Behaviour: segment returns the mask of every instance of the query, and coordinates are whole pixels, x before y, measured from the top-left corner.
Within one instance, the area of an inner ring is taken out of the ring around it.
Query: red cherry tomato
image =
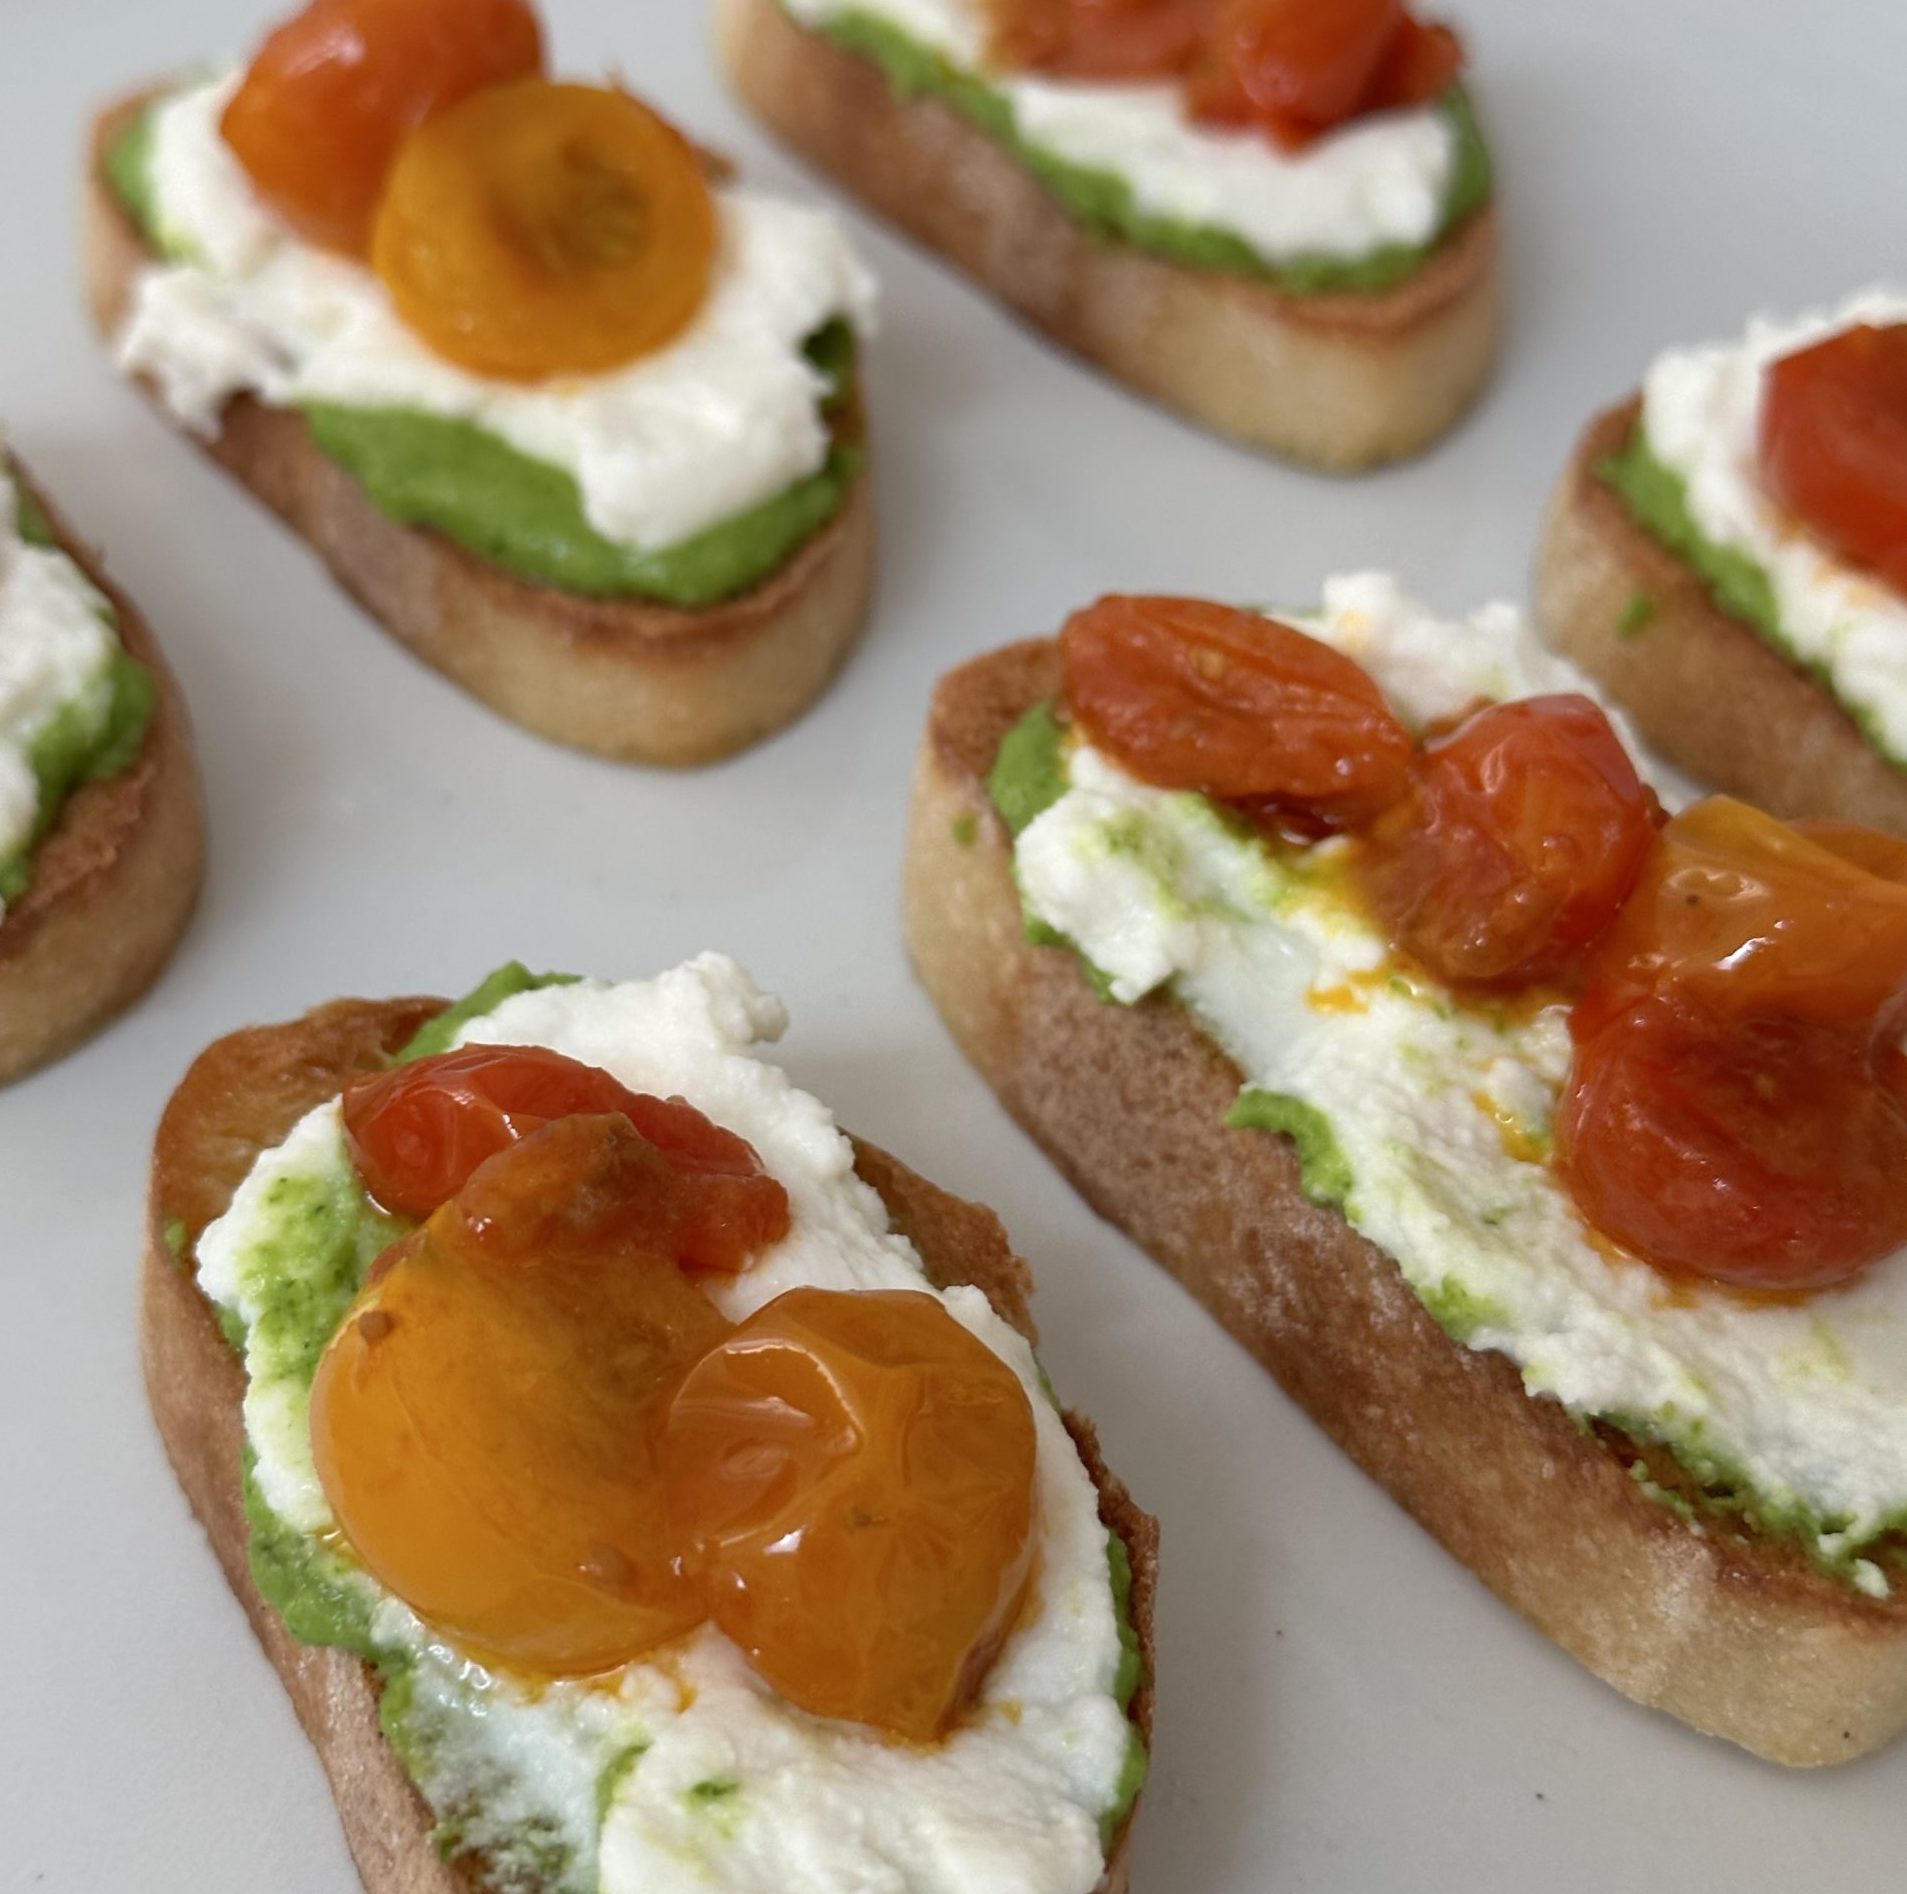
[[[1208,31],[1217,0],[994,0],[993,57],[1006,68],[1044,72],[1057,76],[1100,81],[1131,80],[1165,76],[1185,69],[1198,53]]]
[[[1036,1425],[1027,1393],[1012,1370],[932,1297],[916,1292],[835,1293],[799,1288],[771,1302],[703,1356],[684,1378],[667,1411],[661,1457],[670,1521],[716,1621],[782,1695],[813,1713],[861,1721],[917,1742],[941,1736],[972,1696],[1013,1624],[1026,1591],[1034,1553]]]
[[[1810,1291],[1845,1282],[1907,1242],[1907,1113],[1897,1092],[1878,1081],[1865,1041],[1842,1030],[1791,1018],[1717,1019],[1685,998],[1657,994],[1607,1023],[1579,1049],[1558,1126],[1558,1163],[1582,1213],[1596,1229],[1662,1270],[1762,1290]]]
[[[1900,844],[1845,824],[1817,830],[1817,839],[1732,799],[1714,796],[1674,817],[1656,841],[1621,917],[1596,950],[1572,1025],[1580,1043],[1653,992],[1669,991],[1689,997],[1717,1017],[1773,1015],[1817,1023],[1861,1036],[1863,1044],[1899,1026],[1907,981],[1907,887],[1898,876],[1907,853]],[[1875,862],[1890,864],[1887,875],[1871,871]]]
[[[1074,615],[1063,629],[1061,647],[1066,699],[1090,739],[1136,776],[1152,784],[1322,816],[1343,826],[1391,801],[1403,785],[1412,740],[1369,675],[1343,654],[1289,627],[1248,612],[1187,598],[1110,596]]]
[[[400,1215],[423,1219],[456,1195],[482,1162],[549,1123],[569,1116],[613,1113],[627,1118],[668,1163],[679,1219],[673,1257],[687,1267],[735,1272],[787,1233],[791,1216],[782,1184],[765,1173],[752,1146],[678,1098],[664,1099],[630,1092],[607,1072],[541,1048],[473,1045],[360,1080],[344,1093],[343,1114],[348,1146],[367,1188],[380,1205]]]
[[[1422,22],[1407,14],[1379,65],[1359,107],[1364,112],[1405,108],[1427,104],[1441,97],[1458,79],[1466,60],[1462,40],[1447,26]]]
[[[1766,372],[1760,424],[1760,454],[1763,476],[1773,497],[1851,563],[1871,569],[1894,589],[1907,594],[1907,324],[1853,326],[1772,363]]]
[[[491,85],[538,73],[543,65],[542,31],[529,0],[316,0],[267,38],[221,120],[224,136],[266,201],[309,242],[356,256],[366,252],[373,217],[396,152],[407,135],[436,113]]]
[[[1363,864],[1373,904],[1395,941],[1442,978],[1458,982],[1525,982],[1559,975],[1615,919],[1651,845],[1658,807],[1603,712],[1586,697],[1565,694],[1490,706],[1424,747],[1411,766],[1408,791],[1372,828]]]

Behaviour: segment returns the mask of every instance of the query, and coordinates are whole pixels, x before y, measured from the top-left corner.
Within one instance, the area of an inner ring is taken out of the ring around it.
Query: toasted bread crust
[[[1633,398],[1595,418],[1578,444],[1551,502],[1535,577],[1537,614],[1548,639],[1598,680],[1631,715],[1644,739],[1664,759],[1718,789],[1758,804],[1785,818],[1840,818],[1907,836],[1907,773],[1886,760],[1821,684],[1782,657],[1756,629],[1720,609],[1699,574],[1647,532],[1618,493],[1595,474],[1599,462],[1628,444],[1640,417],[1640,400]],[[1638,601],[1646,601],[1647,617],[1624,628]]]
[[[347,1652],[299,1644],[255,1588],[249,1568],[242,1482],[244,1368],[219,1332],[211,1305],[167,1241],[168,1226],[188,1257],[205,1227],[222,1214],[260,1152],[282,1140],[300,1116],[385,1060],[445,1004],[439,999],[340,1001],[285,1024],[237,1032],[212,1044],[194,1063],[167,1106],[156,1136],[149,1192],[141,1310],[142,1355],[150,1403],[177,1476],[330,1778],[345,1834],[368,1894],[466,1894],[485,1885],[479,1859],[446,1864],[431,1845],[431,1816],[378,1727],[375,1671]],[[881,1194],[897,1229],[914,1243],[935,1282],[978,1285],[1003,1317],[1031,1338],[1028,1273],[991,1212],[947,1195],[877,1147],[856,1141],[856,1169]],[[1068,1426],[1100,1493],[1101,1518],[1129,1547],[1134,1573],[1132,1616],[1145,1659],[1146,1679],[1132,1705],[1133,1720],[1150,1742],[1157,1528],[1105,1466],[1089,1422],[1068,1414]],[[1126,1894],[1133,1823],[1129,1817],[1115,1840],[1098,1894]]]
[[[776,0],[717,0],[717,33],[730,81],[745,102],[786,142],[910,234],[947,257],[1036,327],[1142,392],[1215,430],[1315,467],[1349,472],[1415,453],[1448,429],[1475,399],[1493,359],[1499,322],[1496,213],[1489,207],[1467,221],[1413,277],[1386,293],[1292,296],[1247,279],[1175,265],[1128,244],[1099,242],[1006,150],[939,99],[898,97],[877,65],[796,24]]]
[[[0,917],[0,1083],[14,1079],[68,1050],[140,997],[168,961],[194,906],[203,871],[204,829],[199,781],[189,725],[179,689],[144,618],[16,461],[6,469],[51,521],[60,546],[111,602],[126,651],[149,669],[157,689],[143,750],[130,768],[107,781],[82,785],[69,798],[33,858],[33,881]]]
[[[1289,1140],[1223,1126],[1242,1074],[1174,1003],[1158,998],[1130,1008],[1100,1003],[1068,950],[1030,945],[1023,933],[1008,836],[983,787],[1001,737],[1026,708],[1058,690],[1057,647],[1040,641],[985,656],[945,677],[935,697],[915,784],[904,899],[908,945],[920,977],[958,1041],[1003,1102],[1096,1209],[1134,1237],[1254,1353],[1319,1425],[1490,1587],[1616,1689],[1774,1760],[1803,1766],[1843,1761],[1879,1746],[1907,1725],[1907,1598],[1867,1599],[1813,1569],[1795,1549],[1715,1518],[1698,1531],[1648,1495],[1628,1469],[1641,1455],[1630,1441],[1582,1432],[1556,1403],[1530,1398],[1506,1356],[1463,1349],[1437,1326],[1393,1263],[1334,1211],[1308,1202]]]
[[[341,585],[383,626],[428,663],[504,716],[552,740],[619,760],[681,766],[709,763],[758,741],[795,719],[831,681],[864,626],[872,593],[875,533],[870,480],[862,471],[836,516],[765,581],[735,598],[695,611],[639,600],[595,599],[524,581],[431,531],[402,525],[381,511],[353,476],[319,449],[303,416],[241,396],[227,405],[216,434],[198,444],[311,545]],[[114,138],[153,95],[148,92],[110,107],[95,124],[85,206],[88,295],[95,325],[108,341],[120,332],[139,271],[157,259],[105,181],[102,161]]]

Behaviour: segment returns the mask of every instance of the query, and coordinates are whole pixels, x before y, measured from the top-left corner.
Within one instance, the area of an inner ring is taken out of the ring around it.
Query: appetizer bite
[[[348,1841],[370,1894],[486,1887],[518,1894],[659,1894],[917,1886],[1071,1894],[1123,1889],[1133,1810],[1145,1769],[1155,1528],[1103,1466],[1090,1426],[1059,1411],[1032,1353],[1027,1274],[991,1213],[949,1197],[837,1124],[759,1053],[786,1018],[731,960],[708,954],[654,980],[607,985],[500,970],[463,1001],[336,1002],[289,1024],[232,1034],[201,1055],[167,1108],[154,1149],[142,1327],[148,1390],[176,1471],[330,1774]]]
[[[108,111],[96,129],[89,204],[90,299],[119,365],[216,458],[293,526],[387,630],[495,709],[545,736],[620,759],[688,765],[731,753],[790,721],[831,678],[867,614],[873,545],[855,352],[873,307],[871,282],[831,217],[731,183],[725,168],[629,91],[550,80],[530,0],[316,0],[269,36],[249,66],[149,92]]]
[[[1192,599],[1107,598],[1074,616],[1059,640],[1015,646],[953,672],[936,695],[912,812],[906,927],[915,965],[957,1038],[1007,1106],[1089,1198],[1183,1281],[1351,1455],[1494,1590],[1620,1691],[1782,1763],[1828,1764],[1874,1749],[1907,1724],[1907,943],[1907,844],[1846,824],[1792,826],[1724,797],[1692,802],[1506,606],[1445,623],[1376,575],[1330,582],[1320,612],[1284,622]]]
[[[69,1049],[141,995],[168,961],[194,905],[203,869],[204,834],[196,760],[179,692],[145,622],[0,444],[0,1083],[14,1078]]]
[[[1554,497],[1537,575],[1538,608],[1547,635],[1601,681],[1659,753],[1712,784],[1784,815],[1858,821],[1907,837],[1907,293],[1872,289],[1834,312],[1754,321],[1740,341],[1665,353],[1649,370],[1642,392],[1591,423]]]
[[[1054,339],[1169,407],[1249,443],[1318,467],[1349,471],[1415,452],[1446,431],[1477,395],[1494,353],[1499,298],[1490,161],[1460,81],[1465,55],[1455,35],[1391,0],[717,0],[723,54],[736,89],[775,132],[903,228],[938,250]]]

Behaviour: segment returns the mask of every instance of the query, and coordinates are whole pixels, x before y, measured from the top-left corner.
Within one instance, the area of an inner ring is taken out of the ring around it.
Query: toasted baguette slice
[[[113,605],[123,647],[149,670],[157,690],[143,750],[130,768],[111,779],[77,787],[33,856],[33,881],[0,917],[0,1082],[7,1082],[64,1053],[140,997],[166,964],[194,907],[204,868],[204,827],[198,769],[181,693],[146,622],[17,462],[7,461],[7,472],[50,520],[60,546]]]
[[[1174,1002],[1156,997],[1132,1008],[1099,1002],[1071,952],[1026,941],[1007,834],[983,787],[1002,736],[1027,708],[1058,690],[1057,646],[1042,642],[1012,647],[957,669],[939,685],[916,775],[904,896],[907,940],[917,971],[957,1040],[1005,1105],[1098,1211],[1124,1229],[1203,1302],[1338,1444],[1491,1588],[1617,1690],[1776,1761],[1803,1766],[1845,1761],[1883,1744],[1907,1725],[1907,1597],[1867,1599],[1816,1570],[1799,1551],[1711,1513],[1698,1530],[1646,1494],[1631,1466],[1696,1505],[1673,1463],[1610,1430],[1581,1431],[1558,1403],[1530,1398],[1506,1356],[1463,1349],[1436,1325],[1391,1259],[1302,1192],[1299,1159],[1287,1138],[1224,1128],[1242,1075]]]
[[[1056,341],[1158,401],[1221,433],[1307,465],[1334,471],[1355,471],[1418,452],[1447,430],[1477,396],[1494,356],[1499,322],[1496,214],[1488,206],[1459,229],[1415,275],[1386,293],[1290,295],[1241,277],[1180,266],[1128,244],[1098,241],[1005,149],[938,98],[901,98],[876,65],[796,23],[776,0],[717,0],[720,50],[734,89],[777,135],[893,222],[949,259]]]
[[[199,444],[312,546],[341,585],[416,655],[506,717],[554,741],[623,761],[683,766],[709,763],[751,745],[791,722],[831,681],[866,622],[874,575],[874,519],[869,478],[860,473],[836,517],[751,591],[704,609],[685,609],[646,601],[591,598],[524,581],[434,532],[402,525],[380,510],[353,476],[318,448],[302,415],[241,396],[226,406],[217,434]],[[95,326],[109,341],[121,329],[138,272],[157,259],[105,181],[103,162],[115,136],[152,96],[146,93],[109,109],[95,125],[84,209],[87,285]]]
[[[236,1032],[201,1053],[172,1097],[157,1132],[150,1183],[141,1308],[142,1357],[151,1406],[177,1476],[330,1778],[345,1834],[368,1894],[465,1894],[486,1884],[481,1859],[444,1862],[431,1843],[432,1817],[380,1731],[375,1671],[347,1652],[297,1643],[253,1584],[241,1484],[245,1374],[190,1270],[166,1242],[169,1223],[188,1260],[203,1229],[223,1213],[260,1152],[280,1142],[302,1115],[381,1063],[445,1005],[443,1000],[337,1001],[290,1023]],[[946,1194],[876,1147],[856,1141],[856,1169],[881,1195],[896,1228],[913,1242],[934,1281],[978,1285],[1001,1316],[1032,1339],[1029,1275],[991,1212]],[[1146,1669],[1130,1714],[1150,1742],[1157,1527],[1105,1467],[1091,1423],[1069,1414],[1066,1423],[1100,1493],[1101,1518],[1129,1549],[1134,1575],[1131,1610]],[[1114,1839],[1098,1894],[1123,1894],[1128,1886],[1131,1816]]]
[[[1654,752],[1700,780],[1787,818],[1840,818],[1907,836],[1907,773],[1889,762],[1820,683],[1781,656],[1756,629],[1719,608],[1700,574],[1652,536],[1595,470],[1600,461],[1627,445],[1639,420],[1640,400],[1636,397],[1595,419],[1581,440],[1551,502],[1535,578],[1537,615],[1548,639],[1600,682],[1631,716]]]

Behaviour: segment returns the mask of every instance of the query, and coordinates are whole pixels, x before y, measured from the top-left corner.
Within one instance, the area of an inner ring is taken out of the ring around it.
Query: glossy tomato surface
[[[718,244],[718,214],[698,153],[671,125],[625,92],[527,79],[481,92],[431,120],[406,143],[393,169],[372,236],[372,261],[402,317],[437,353],[481,375],[525,381],[610,371],[665,346],[691,322],[707,298]]]
[[[475,1044],[360,1080],[345,1092],[342,1109],[348,1148],[369,1192],[383,1207],[403,1217],[425,1218],[460,1190],[479,1165],[519,1139],[571,1114],[617,1113],[626,1118],[665,1159],[655,1189],[670,1208],[672,1255],[688,1267],[735,1272],[786,1234],[790,1218],[786,1190],[765,1172],[753,1147],[679,1098],[665,1099],[632,1092],[607,1072],[543,1048]]]
[[[746,1321],[691,1369],[669,1406],[662,1456],[670,1515],[715,1619],[774,1688],[800,1707],[924,1742],[943,1733],[972,1698],[1023,1604],[1034,1554],[1036,1428],[1020,1379],[935,1298],[920,1292],[832,1293],[805,1288],[784,1294]]]
[[[1852,326],[1772,363],[1765,373],[1759,447],[1763,476],[1774,497],[1844,558],[1873,572],[1895,590],[1907,595],[1907,324]]]
[[[1558,1161],[1578,1207],[1600,1232],[1664,1271],[1760,1290],[1814,1291],[1847,1281],[1907,1243],[1907,1111],[1895,1086],[1880,1082],[1867,1041],[1835,1028],[1792,1018],[1718,1019],[1684,997],[1657,994],[1607,1023],[1579,1049],[1558,1127]]]
[[[1488,706],[1424,748],[1412,762],[1407,793],[1371,829],[1362,861],[1374,908],[1395,942],[1443,979],[1455,982],[1526,982],[1560,976],[1616,917],[1654,840],[1657,806],[1604,713],[1585,696],[1561,695]]]
[[[258,52],[222,119],[222,132],[266,201],[309,242],[355,256],[366,252],[376,208],[400,145],[419,124],[485,87],[539,72],[543,62],[541,28],[529,0],[318,0],[274,31]]]
[[[731,1327],[668,1254],[672,1231],[653,1214],[667,1162],[621,1115],[562,1117],[491,1157],[378,1274],[325,1350],[311,1394],[311,1436],[319,1478],[347,1541],[378,1581],[472,1652],[520,1671],[580,1675],[624,1663],[689,1629],[705,1616],[698,1596],[677,1569],[656,1462],[660,1404],[682,1372]]]
[[[1070,617],[1061,635],[1065,696],[1088,738],[1136,776],[1160,787],[1198,790],[1216,798],[1276,804],[1345,824],[1388,803],[1402,788],[1413,742],[1373,680],[1353,660],[1291,627],[1253,613],[1193,599],[1147,596],[1109,596]]]

